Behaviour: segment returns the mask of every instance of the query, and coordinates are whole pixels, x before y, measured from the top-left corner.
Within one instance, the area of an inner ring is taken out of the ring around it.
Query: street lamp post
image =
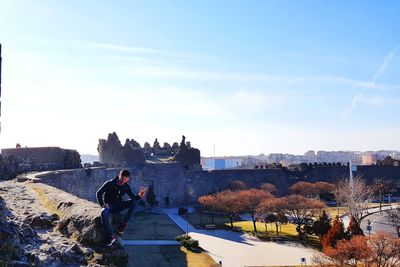
[[[371,222],[368,218],[367,223],[366,230],[368,231],[369,235],[370,238],[370,234],[372,230]]]

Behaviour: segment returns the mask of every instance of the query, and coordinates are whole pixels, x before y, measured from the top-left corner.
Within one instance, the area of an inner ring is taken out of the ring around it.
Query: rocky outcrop
[[[24,221],[25,223],[29,224],[31,228],[38,229],[47,229],[56,226],[59,219],[58,215],[54,213],[55,214],[50,215],[46,213],[43,213],[39,214],[31,214],[26,217]]]
[[[110,248],[103,247],[106,241],[100,215],[101,209],[98,205],[86,200],[81,199],[62,191],[43,185],[42,185],[45,191],[45,195],[55,208],[60,217],[60,219],[56,227],[57,230],[65,236],[71,238],[75,239],[84,245],[93,248],[96,253],[100,254],[96,260],[99,264],[122,266],[127,264],[128,257],[122,245],[117,244]],[[122,220],[118,213],[110,218],[115,228]]]
[[[14,224],[7,221],[5,214],[9,212],[5,207],[4,200],[1,196],[0,199],[0,266],[7,263],[20,258],[22,253],[20,241],[19,232],[18,226]]]
[[[104,247],[103,236],[103,229],[100,218],[100,207],[94,203],[80,199],[53,187],[38,183],[18,183],[14,181],[2,181],[0,185],[0,266],[121,266],[127,266],[127,255],[123,247],[117,244],[109,248]],[[119,222],[120,216],[115,216],[114,221]]]

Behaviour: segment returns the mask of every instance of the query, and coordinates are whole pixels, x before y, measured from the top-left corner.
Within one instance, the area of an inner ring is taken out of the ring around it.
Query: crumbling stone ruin
[[[185,142],[185,136],[182,136],[182,140],[179,147],[179,152],[175,155],[174,160],[179,162],[187,169],[195,167],[200,167],[200,150],[195,148],[191,148],[190,142]]]
[[[107,139],[100,139],[98,145],[99,159],[101,163],[130,166],[141,166],[146,160],[163,159],[179,162],[188,169],[196,168],[200,168],[200,150],[190,147],[190,142],[185,142],[185,138],[184,135],[180,146],[177,142],[174,142],[172,146],[166,142],[161,146],[157,138],[154,141],[152,146],[147,142],[145,142],[142,148],[139,143],[133,139],[127,139],[123,147],[116,133],[114,132],[109,134]]]
[[[143,164],[145,160],[143,151],[141,148],[139,143],[132,139],[131,140],[127,139],[123,147],[116,133],[114,132],[109,134],[107,140],[103,139],[99,139],[99,143],[97,149],[99,153],[99,159],[101,163],[106,163],[120,165],[138,165]]]
[[[80,156],[76,150],[64,149],[57,147],[35,147],[31,148],[18,146],[16,148],[8,149],[2,149],[0,156],[0,179],[10,179],[14,178],[19,174],[27,172],[36,171],[82,168]]]

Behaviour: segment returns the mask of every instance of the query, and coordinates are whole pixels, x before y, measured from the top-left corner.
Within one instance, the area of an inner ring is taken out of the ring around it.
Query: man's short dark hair
[[[125,170],[121,170],[119,176],[122,177],[130,177],[131,175],[131,174],[128,170],[124,169]]]

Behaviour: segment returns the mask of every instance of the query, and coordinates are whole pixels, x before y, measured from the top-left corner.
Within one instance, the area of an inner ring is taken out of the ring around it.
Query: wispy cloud
[[[381,107],[387,105],[399,105],[400,103],[400,98],[392,98],[381,96],[377,96],[375,97],[364,97],[360,99],[359,100],[359,101],[375,107]]]
[[[349,117],[351,115],[358,105],[363,99],[364,98],[367,91],[372,88],[376,88],[377,82],[377,81],[383,74],[386,70],[388,66],[393,59],[398,49],[398,47],[396,47],[387,54],[384,59],[382,63],[377,70],[373,76],[370,86],[367,86],[363,87],[361,91],[353,97],[350,106],[341,114],[345,117]]]
[[[175,67],[174,66],[168,67],[141,66],[137,67],[131,67],[125,68],[125,71],[133,73],[142,77],[157,78],[192,79],[202,81],[206,81],[210,80],[228,82],[261,83],[273,85],[284,85],[297,86],[313,84],[329,85],[334,84],[340,84],[356,88],[379,89],[385,89],[385,85],[377,83],[341,77],[327,76],[307,76],[285,75],[281,75],[259,72],[246,72],[224,71],[218,70],[212,71],[201,69],[195,69]]]
[[[323,85],[335,84],[344,85],[365,90],[370,89],[385,89],[385,85],[377,83],[378,77],[385,71],[387,66],[394,56],[396,49],[390,52],[374,76],[373,81],[366,81],[342,77],[325,75],[317,76],[306,76],[277,74],[259,71],[224,71],[224,67],[216,68],[214,64],[217,62],[230,66],[239,64],[234,62],[210,55],[199,53],[191,53],[170,51],[151,47],[146,47],[122,44],[84,41],[62,41],[43,39],[36,39],[36,41],[63,46],[69,46],[81,49],[98,49],[110,52],[107,57],[117,62],[116,67],[121,73],[125,72],[129,75],[137,75],[141,77],[154,78],[183,79],[202,81],[238,82],[247,83],[260,83],[272,86],[283,85],[294,87],[311,84],[316,85]],[[202,61],[208,66],[213,66],[214,72],[206,67],[195,67],[196,60]],[[188,64],[181,64],[183,60],[187,60]],[[329,60],[336,60],[335,57],[328,57]],[[140,62],[140,64],[128,64],[131,62]],[[124,61],[127,64],[119,64]],[[338,62],[342,59],[337,58]],[[354,101],[357,101],[357,96]]]
[[[307,54],[300,52],[295,52],[291,53],[288,53],[284,55],[289,58],[291,60],[296,59],[304,61],[317,62],[330,63],[347,64],[352,62],[348,59],[343,57],[332,55],[315,55]]]
[[[121,45],[106,43],[102,43],[87,42],[81,44],[87,45],[90,47],[98,48],[120,52],[141,53],[149,54],[168,55],[172,55],[175,54],[167,51],[150,48],[145,47],[133,46],[129,46]]]
[[[80,49],[99,49],[105,51],[116,52],[119,58],[122,59],[121,52],[126,57],[134,55],[166,57],[196,60],[194,59],[219,59],[219,57],[199,52],[173,51],[160,49],[152,47],[147,47],[135,45],[127,44],[109,43],[105,42],[87,41],[63,40],[56,40],[50,39],[36,38],[32,41],[48,44],[66,47],[72,47]]]

